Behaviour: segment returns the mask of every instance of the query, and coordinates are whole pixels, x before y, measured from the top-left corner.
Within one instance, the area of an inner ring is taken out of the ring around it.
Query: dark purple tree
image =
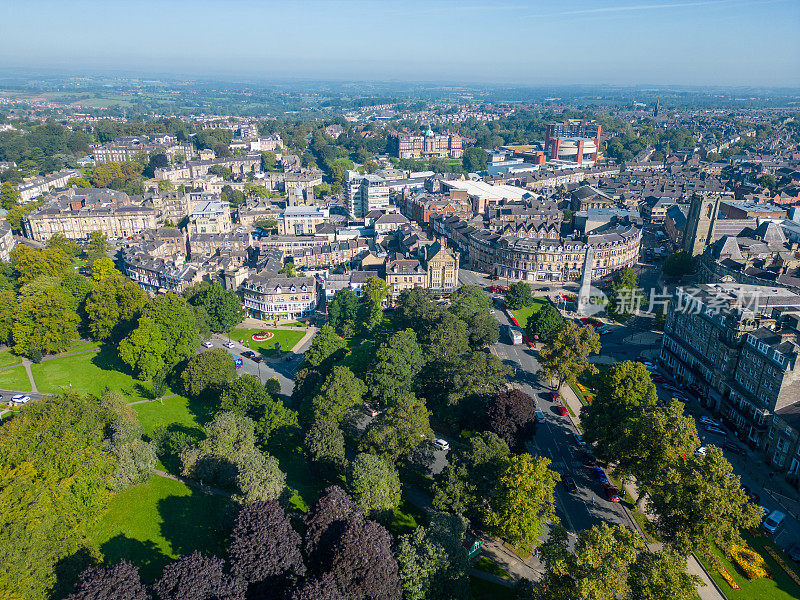
[[[488,428],[506,442],[510,448],[523,451],[525,441],[533,435],[535,426],[535,402],[530,396],[516,389],[512,389],[498,394],[488,402],[486,416]]]
[[[334,544],[330,556],[326,557],[327,569],[333,577],[339,589],[350,600],[400,600],[402,594],[398,571],[398,564],[392,552],[392,538],[386,529],[375,521],[367,520],[359,514],[347,520],[342,533]]]
[[[229,554],[232,575],[250,584],[249,596],[277,597],[292,586],[306,571],[300,549],[301,537],[292,527],[288,517],[277,501],[260,501],[245,506],[236,518],[232,533]]]
[[[312,579],[307,581],[296,589],[291,597],[291,600],[346,600],[345,596],[340,593],[333,578],[327,574],[318,579]]]
[[[150,600],[151,597],[141,580],[138,568],[123,560],[118,565],[89,567],[81,575],[73,593],[66,598],[66,600]]]
[[[346,520],[354,514],[360,514],[360,509],[354,505],[348,494],[340,486],[330,486],[324,490],[316,502],[307,513],[305,519],[306,530],[305,541],[305,551],[309,568],[314,571],[319,573],[321,564],[324,558],[329,555],[332,544],[336,541],[343,531]]]
[[[207,557],[196,551],[189,555],[183,556],[169,564],[164,569],[161,578],[154,584],[153,588],[159,600],[245,600],[246,584],[242,581],[224,574],[224,561],[216,557]]]

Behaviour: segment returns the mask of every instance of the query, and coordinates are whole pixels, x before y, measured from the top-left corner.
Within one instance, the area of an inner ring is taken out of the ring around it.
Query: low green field
[[[722,563],[724,567],[733,577],[739,586],[740,590],[735,590],[723,579],[721,575],[703,559],[703,564],[729,600],[795,600],[800,598],[800,588],[772,558],[764,549],[766,544],[772,544],[765,536],[753,536],[746,532],[742,535],[750,547],[760,553],[766,562],[773,578],[767,579],[748,580],[743,571],[729,561],[725,557],[719,550],[715,548],[715,553]],[[784,555],[784,561],[795,573],[800,574],[796,564]]]
[[[163,404],[159,401],[155,401],[133,405],[132,407],[136,413],[144,431],[145,435],[150,435],[157,425],[166,427],[173,424],[188,428],[194,428],[202,431],[202,424],[208,421],[211,417],[211,407],[199,402],[193,401],[181,396],[174,396],[163,399]]]
[[[93,529],[91,539],[99,549],[105,562],[113,565],[124,558],[140,568],[143,579],[150,582],[157,577],[165,564],[172,558],[198,550],[202,552],[220,555],[224,549],[224,533],[221,527],[228,499],[224,497],[207,495],[176,481],[154,475],[149,481],[119,493],[114,496],[106,513]]]
[[[67,353],[78,352],[97,349],[101,346],[98,342],[90,341],[83,341],[70,348],[66,351]]]
[[[517,320],[522,328],[526,327],[528,318],[534,313],[539,311],[543,306],[549,302],[546,298],[538,297],[534,297],[534,303],[530,306],[515,310],[510,311]]]
[[[473,566],[474,568],[505,579],[511,579],[511,575],[504,569],[487,556],[484,555],[479,557]]]
[[[241,343],[247,346],[252,350],[259,352],[263,355],[268,357],[275,354],[275,344],[279,342],[281,351],[285,352],[293,349],[306,333],[302,330],[281,330],[237,328],[228,333],[228,337]],[[268,331],[275,335],[268,340],[263,342],[257,342],[252,339],[252,335],[260,331]]]
[[[29,379],[24,366],[19,366],[6,369],[0,371],[0,389],[24,391],[31,391],[31,387]]]
[[[10,349],[6,350],[0,351],[0,368],[14,365],[21,364],[22,358],[13,354]]]
[[[78,392],[99,395],[107,388],[121,392],[130,401],[147,399],[150,384],[135,379],[126,365],[120,361],[114,348],[104,348],[98,353],[91,352],[44,361],[39,364],[32,365],[32,371],[38,390],[44,393],[59,393],[65,388],[71,388]]]

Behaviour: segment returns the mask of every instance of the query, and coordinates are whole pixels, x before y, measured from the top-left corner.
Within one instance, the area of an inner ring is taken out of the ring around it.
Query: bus
[[[518,345],[523,343],[523,337],[521,331],[515,328],[508,325],[504,325],[503,328],[504,337],[513,345]]]

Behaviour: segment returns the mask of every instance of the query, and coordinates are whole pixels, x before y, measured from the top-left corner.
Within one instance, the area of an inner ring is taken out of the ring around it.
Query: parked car
[[[578,433],[573,433],[573,438],[576,444],[580,447],[584,446],[586,444],[583,440],[582,435]]]
[[[434,445],[437,449],[447,451],[451,448],[450,447],[449,443],[445,440],[441,438],[436,438],[434,442]]]
[[[723,448],[735,454],[742,456],[746,455],[746,450],[737,444],[731,441],[727,441],[723,444]]]
[[[612,502],[621,502],[622,496],[619,490],[612,485],[605,485],[604,488],[607,498]]]
[[[680,392],[679,388],[671,384],[667,383],[665,383],[662,387],[664,388],[663,389],[669,392]]]
[[[715,426],[719,426],[719,423],[713,419],[707,416],[703,415],[698,418],[698,421],[703,424],[706,424]]]
[[[560,416],[565,417],[569,415],[568,411],[566,407],[562,405],[558,405],[555,407],[556,413]]]
[[[233,342],[229,341],[225,343],[224,342],[224,347],[231,349],[235,347],[235,345]]]
[[[204,341],[202,345],[207,348],[213,348],[213,343],[210,341]]]
[[[593,467],[594,466],[598,466],[598,461],[596,457],[588,450],[584,448],[581,458],[582,462],[587,466]]]
[[[256,353],[248,350],[241,353],[241,355],[249,359],[255,359],[256,355]]]
[[[259,354],[252,357],[252,360],[257,363],[261,363],[264,361],[264,357],[263,356]]]
[[[703,424],[703,429],[708,433],[716,435],[723,435],[721,436],[727,435],[727,432],[719,426],[707,424]]]
[[[742,489],[748,497],[750,501],[754,504],[758,505],[760,500],[759,495],[755,494],[749,487],[742,485]]]
[[[577,485],[573,477],[566,475],[562,477],[562,482],[564,486],[568,492],[573,493],[577,491]]]
[[[788,549],[787,553],[791,559],[797,562],[800,562],[800,542],[797,542]]]
[[[32,399],[28,396],[23,394],[19,394],[12,396],[11,401],[12,403],[19,404],[25,404],[31,400]]]
[[[610,484],[610,480],[609,480],[607,475],[603,469],[598,466],[596,466],[591,469],[592,474],[596,477],[601,484],[605,485]]]
[[[781,527],[784,521],[786,516],[783,512],[775,510],[764,520],[763,527],[768,533],[773,534]]]
[[[535,422],[539,424],[544,423],[545,421],[545,417],[544,413],[540,410],[535,410]]]
[[[704,446],[700,446],[695,450],[695,454],[698,455],[702,456],[706,456],[707,452],[707,448]]]

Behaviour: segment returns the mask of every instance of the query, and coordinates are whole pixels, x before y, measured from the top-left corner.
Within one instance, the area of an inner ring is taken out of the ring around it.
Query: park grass
[[[23,391],[31,391],[32,389],[27,373],[24,366],[19,366],[6,369],[0,371],[0,389]]]
[[[5,367],[21,364],[22,360],[21,357],[12,354],[11,349],[7,349],[0,352],[0,368]]]
[[[223,555],[225,534],[220,526],[226,512],[227,498],[207,495],[180,482],[153,475],[147,482],[118,493],[112,498],[108,510],[91,531],[90,538],[99,549],[105,563],[115,564],[124,558],[139,567],[144,580],[149,582],[157,578],[166,563],[172,558],[198,550],[207,554]]]
[[[275,330],[255,328],[235,328],[227,334],[230,339],[238,341],[253,350],[261,353],[263,356],[270,357],[275,354],[275,344],[279,342],[281,351],[285,352],[293,349],[306,333],[302,330]],[[275,335],[268,340],[263,342],[257,342],[252,339],[252,335],[260,331],[267,330]]]
[[[298,445],[291,448],[278,448],[272,453],[278,461],[280,468],[287,476],[286,484],[290,492],[289,505],[294,509],[305,513],[316,500],[321,492],[329,483],[313,473],[308,462],[305,457],[302,446]],[[344,482],[336,482],[342,486]]]
[[[528,318],[533,314],[539,311],[543,306],[549,302],[548,298],[537,297],[533,297],[533,305],[514,310],[510,310],[519,323],[520,327],[524,328],[526,327]]]
[[[79,393],[101,395],[106,388],[120,392],[130,401],[145,400],[149,393],[149,384],[135,379],[126,365],[120,361],[114,348],[108,347],[96,353],[91,352],[49,360],[30,366],[38,389],[42,393],[59,393],[68,387]]]
[[[480,556],[473,566],[473,568],[506,579],[511,579],[511,575],[504,569],[486,555]]]
[[[207,407],[202,403],[190,400],[182,396],[174,396],[168,398],[164,398],[163,402],[155,401],[133,405],[132,407],[136,413],[145,435],[150,435],[157,426],[167,427],[174,424],[203,432],[203,424],[210,420],[212,407]]]
[[[747,532],[743,532],[743,536],[748,545],[762,556],[767,563],[772,579],[767,578],[750,581],[740,569],[735,564],[728,560],[718,548],[714,547],[714,553],[728,572],[740,586],[740,590],[733,590],[717,571],[704,558],[699,557],[706,569],[729,600],[795,600],[800,598],[800,587],[793,581],[764,549],[767,544],[777,548],[770,540],[760,534],[755,536]],[[794,568],[791,560],[785,557],[785,562]]]
[[[512,600],[514,597],[514,592],[512,588],[487,581],[471,575],[469,576],[470,582],[471,600]]]
[[[392,517],[388,525],[391,532],[396,536],[398,536],[412,532],[420,525],[425,523],[427,519],[425,513],[403,498],[399,504],[393,511]]]
[[[65,351],[68,353],[84,351],[96,349],[100,347],[100,345],[98,342],[90,341],[83,341]]]

